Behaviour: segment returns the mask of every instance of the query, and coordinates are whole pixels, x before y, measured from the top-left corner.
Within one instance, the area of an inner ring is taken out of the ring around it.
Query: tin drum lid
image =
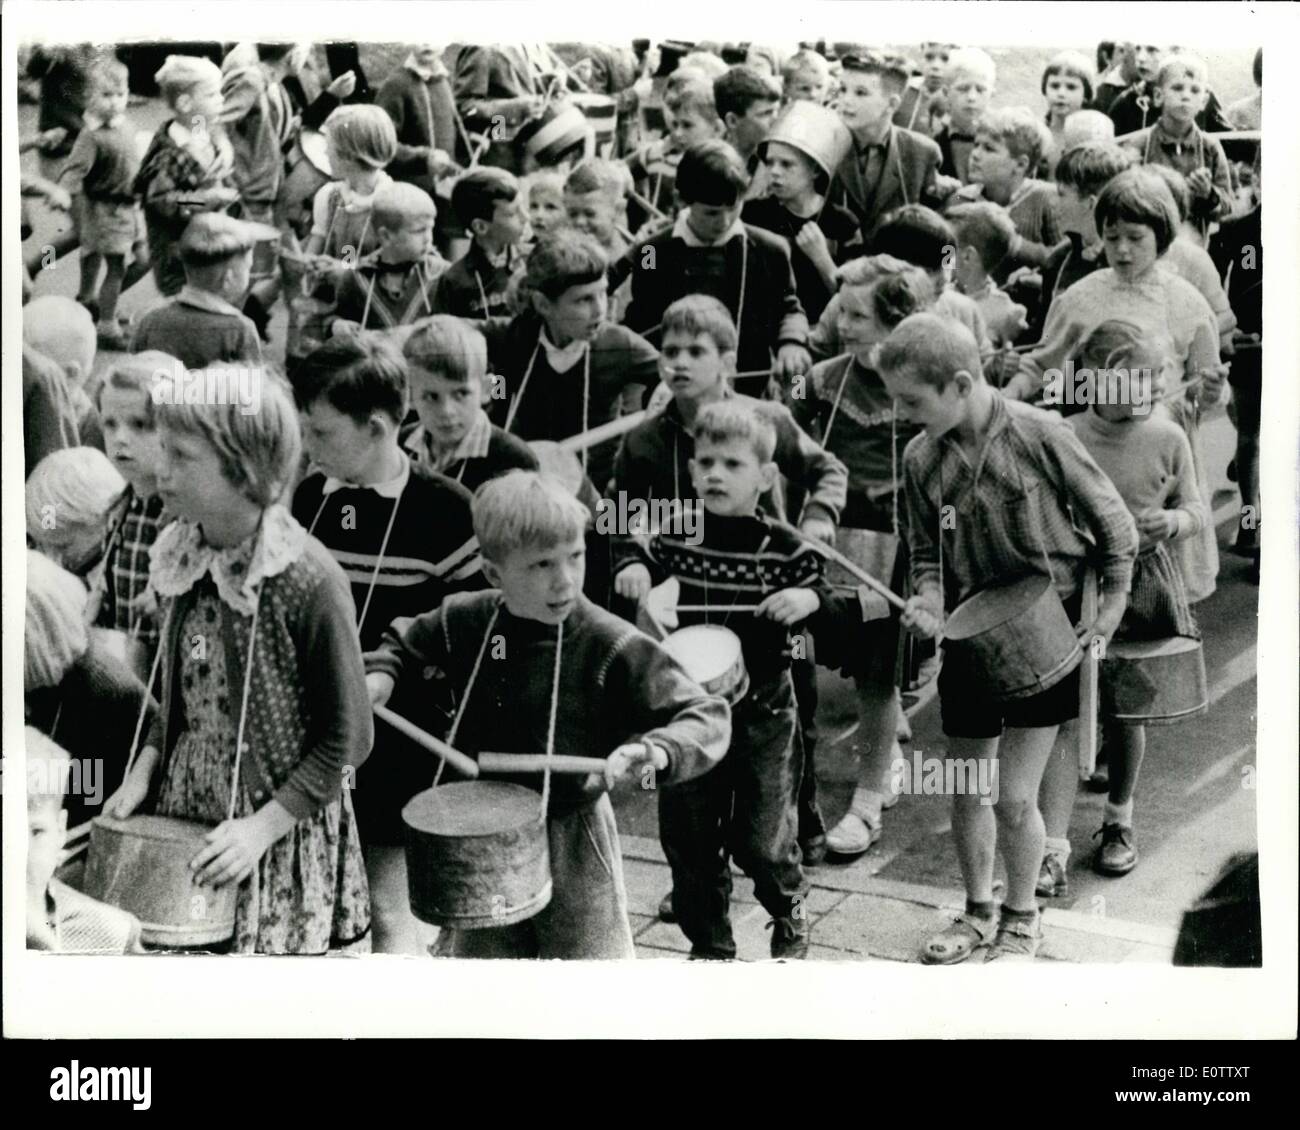
[[[302,129],[299,134],[299,143],[303,153],[311,164],[322,173],[328,176],[333,176],[330,159],[328,153],[328,142],[325,133],[309,129]]]
[[[1036,602],[1052,584],[1051,579],[1041,574],[1008,584],[982,590],[963,601],[947,620],[944,627],[944,637],[949,640],[965,640],[1006,624]]]
[[[1108,644],[1103,658],[1126,659],[1144,659],[1181,654],[1201,649],[1203,642],[1187,637],[1178,636],[1152,641],[1112,641]]]
[[[491,836],[540,821],[540,794],[523,786],[507,782],[481,781],[454,782],[416,794],[402,809],[402,819],[412,830],[438,836],[455,837]]]
[[[123,821],[101,814],[94,818],[94,824],[111,833],[127,835],[140,839],[167,842],[200,841],[212,827],[195,822],[174,817],[148,814],[134,815]]]

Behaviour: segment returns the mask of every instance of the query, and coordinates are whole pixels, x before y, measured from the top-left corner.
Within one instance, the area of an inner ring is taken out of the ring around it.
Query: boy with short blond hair
[[[1155,85],[1159,95],[1160,115],[1156,123],[1125,139],[1123,145],[1137,155],[1142,164],[1162,164],[1174,169],[1186,179],[1191,196],[1190,218],[1204,237],[1210,224],[1230,215],[1235,205],[1231,169],[1220,142],[1197,125],[1196,116],[1205,108],[1209,93],[1208,70],[1204,61],[1194,54],[1181,52],[1166,59],[1157,72]]]
[[[781,69],[782,83],[782,100],[784,105],[801,100],[810,101],[818,105],[825,105],[830,93],[832,81],[830,64],[820,53],[807,48],[802,48],[787,59]]]
[[[1121,497],[1064,420],[1052,413],[1007,400],[983,381],[976,342],[964,328],[926,312],[906,318],[877,351],[876,366],[903,419],[924,428],[904,452],[903,469],[913,592],[901,619],[905,627],[924,639],[940,635],[946,614],[976,591],[1050,569],[1050,578],[1072,622],[1079,620],[1084,569],[1098,567],[1102,576],[1101,610],[1094,623],[1082,625],[1085,638],[1108,640],[1123,618],[1138,543],[1136,527]],[[992,943],[987,960],[1032,960],[1042,934],[1034,891],[1044,852],[1044,825],[1037,806],[1038,788],[1060,724],[1078,716],[1078,669],[1056,684],[1026,699],[999,701],[983,675],[960,653],[949,647],[938,679],[940,708],[950,756],[998,762],[998,789],[994,805],[973,791],[953,796],[953,829],[966,892],[966,908],[954,923],[923,944],[922,962],[953,965]],[[1008,871],[1000,922],[993,901],[994,848],[999,840]],[[995,482],[1015,484],[1015,497],[1036,499],[1032,519],[1009,507],[1003,493],[978,484]],[[941,520],[945,509],[957,503],[963,510],[956,524]],[[1028,538],[1020,526],[1031,519],[1035,530]]]
[[[548,907],[515,927],[453,932],[448,949],[453,956],[628,959],[634,956],[616,822],[607,791],[649,781],[665,792],[710,771],[722,759],[731,734],[726,702],[704,693],[656,642],[582,596],[588,511],[557,478],[515,470],[483,485],[476,495],[474,521],[492,591],[451,596],[436,610],[392,625],[379,648],[365,656],[372,701],[384,702],[398,685],[423,683],[421,672],[438,670],[460,705],[459,723],[447,740],[471,757],[484,750],[535,754],[545,752],[607,758],[603,775],[551,778],[545,804],[553,894]],[[509,779],[541,794],[543,775],[535,772]]]
[[[439,314],[421,322],[403,344],[412,406],[419,422],[403,436],[403,446],[412,461],[456,480],[472,493],[485,481],[513,469],[535,470],[539,464],[528,444],[492,423],[484,406],[496,386],[489,377],[486,340],[476,328],[462,319]]]
[[[677,169],[684,151],[699,142],[721,137],[725,127],[718,114],[712,82],[698,71],[678,69],[669,77],[664,99],[664,111],[668,134],[666,138],[652,143],[630,157],[627,162],[636,189],[657,211],[666,215],[674,215],[679,207],[675,186]]]
[[[434,248],[433,233],[437,210],[432,197],[411,183],[393,182],[376,191],[372,209],[373,223],[380,245],[375,251],[327,276],[317,291],[326,295],[332,286],[334,293],[334,318],[328,323],[332,335],[350,334],[367,329],[397,329],[436,312],[436,291],[449,265]]]
[[[945,75],[951,52],[955,50],[957,45],[937,42],[925,42],[920,45],[922,62],[921,74],[909,81],[893,118],[895,125],[929,136],[931,131],[931,110],[937,100],[942,100]]]
[[[220,213],[204,213],[191,220],[177,246],[185,269],[186,284],[171,301],[150,311],[138,321],[131,344],[132,352],[158,350],[180,359],[187,368],[195,369],[225,361],[261,362],[261,343],[255,325],[240,309],[249,285],[255,245],[261,241],[278,238],[278,230],[267,225],[241,221]]]
[[[133,193],[141,200],[147,228],[150,267],[160,293],[167,298],[179,293],[186,281],[178,244],[191,218],[203,212],[223,211],[239,199],[234,180],[234,153],[221,122],[223,107],[221,70],[208,59],[186,56],[169,56],[155,76],[160,95],[173,114],[154,134],[133,183]]]
[[[987,111],[996,85],[996,65],[987,53],[976,47],[962,47],[950,53],[944,79],[944,97],[949,117],[947,124],[933,136],[941,152],[940,173],[969,184],[968,165],[971,151],[975,144],[975,132],[977,124]]]
[[[75,414],[80,444],[104,449],[104,437],[93,402],[94,389],[90,387],[99,338],[93,317],[83,304],[62,296],[43,295],[34,299],[23,307],[22,334],[24,345],[37,351],[63,371],[71,406]]]
[[[981,118],[975,128],[975,143],[968,159],[969,185],[957,194],[956,201],[984,199],[1005,208],[1015,226],[1017,236],[997,277],[1004,280],[1014,263],[1037,267],[1042,265],[1062,239],[1056,213],[1057,192],[1052,184],[1032,177],[1051,138],[1046,126],[1030,111],[1022,106],[990,111]]]

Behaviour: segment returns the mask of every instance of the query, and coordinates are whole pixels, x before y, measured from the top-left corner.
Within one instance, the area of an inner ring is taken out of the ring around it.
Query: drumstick
[[[707,613],[756,612],[760,606],[755,604],[733,605],[720,605],[698,604],[696,605],[677,605],[665,610],[676,612],[700,612]]]
[[[1080,670],[1079,713],[1077,736],[1077,754],[1080,780],[1088,780],[1095,770],[1097,750],[1097,699],[1098,659],[1090,639],[1084,643],[1083,662]],[[1085,569],[1081,607],[1081,618],[1084,624],[1090,627],[1098,615],[1098,590],[1096,574],[1090,566]]]
[[[79,840],[89,835],[93,821],[88,821],[68,831],[65,837],[65,847],[69,847],[75,844]]]
[[[633,191],[626,191],[627,198],[631,200],[648,212],[657,217],[666,219],[670,217],[664,212],[653,205],[648,199]]]
[[[560,441],[556,444],[561,450],[580,451],[624,434],[639,425],[648,413],[643,409],[598,426]]]
[[[475,778],[479,775],[479,766],[470,758],[439,739],[428,733],[386,707],[377,705],[373,707],[375,715],[428,751],[434,753],[468,777]]]
[[[496,773],[539,773],[549,770],[551,774],[574,775],[603,774],[606,764],[604,759],[578,756],[517,753],[483,752],[478,755],[478,766],[483,772]]]
[[[783,529],[799,538],[824,557],[835,562],[876,592],[901,611],[905,609],[905,602],[893,590],[863,569],[841,552],[811,537],[795,527],[783,522],[772,520],[772,525]]]

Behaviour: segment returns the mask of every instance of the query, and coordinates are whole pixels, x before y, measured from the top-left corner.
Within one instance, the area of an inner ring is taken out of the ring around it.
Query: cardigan
[[[737,365],[738,372],[764,371],[764,376],[738,380],[737,391],[755,393],[768,386],[773,351],[786,344],[808,347],[808,320],[798,297],[788,244],[781,237],[744,223],[742,237],[732,238],[719,247],[691,247],[670,229],[634,245],[611,270],[611,289],[615,289],[630,272],[632,296],[624,316],[625,325],[649,337],[658,330],[667,306],[684,295],[702,293],[720,299],[736,322],[739,339]]]
[[[501,265],[491,263],[478,241],[472,238],[467,252],[442,274],[435,300],[435,311],[465,318],[485,318],[495,315],[509,315],[509,285],[515,274],[522,270],[523,260],[510,249],[505,263]]]
[[[656,785],[671,785],[703,775],[723,758],[730,739],[730,712],[723,699],[706,694],[660,646],[633,626],[581,597],[562,625],[563,631],[554,753],[604,758],[623,743],[652,742],[668,756],[668,767],[656,773]],[[449,685],[465,712],[452,744],[472,757],[481,751],[546,753],[557,640],[561,628],[515,616],[504,607],[498,590],[452,595],[437,611],[393,624],[379,649],[366,655],[366,671],[387,673],[398,683],[422,676]],[[563,815],[595,802],[583,793],[583,777],[557,776],[551,779],[548,815]],[[490,627],[497,640],[485,657],[465,702],[467,684]],[[501,778],[541,792],[541,773]]]
[[[301,821],[340,796],[345,766],[359,766],[369,753],[375,732],[355,625],[356,614],[344,572],[318,540],[308,536],[302,554],[286,570],[262,581],[253,666],[258,676],[250,682],[243,756],[239,759],[241,779],[256,808],[274,798],[297,820]],[[168,601],[162,668],[162,705],[145,742],[168,758],[184,725],[180,677],[194,642],[180,640],[180,628],[195,600],[197,586]],[[237,614],[222,602],[220,638],[209,645],[225,647],[227,669],[240,689],[247,664],[251,619]],[[229,705],[232,731],[238,726],[241,694],[231,693]]]
[[[375,104],[388,113],[397,133],[398,149],[387,170],[397,179],[411,182],[431,190],[433,186],[428,170],[426,151],[437,147],[451,154],[456,144],[453,100],[445,68],[434,74],[428,82],[406,65],[393,69],[376,93]]]

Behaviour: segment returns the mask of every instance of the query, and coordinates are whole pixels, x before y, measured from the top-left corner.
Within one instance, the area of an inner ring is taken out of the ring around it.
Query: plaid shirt
[[[138,637],[153,647],[159,640],[159,625],[154,615],[136,611],[131,604],[148,589],[150,550],[164,524],[162,498],[157,495],[144,498],[128,487],[126,502],[110,540],[106,569],[107,592],[100,618],[101,625],[131,632],[133,628],[138,630]]]
[[[1104,591],[1128,592],[1138,544],[1136,525],[1120,495],[1061,416],[995,395],[982,451],[973,467],[952,434],[935,439],[923,433],[910,443],[904,454],[904,478],[907,506],[906,527],[914,590],[943,587],[946,609],[982,588],[1044,571],[1046,559],[1059,594],[1066,600],[1077,591],[1081,563],[1087,558],[1101,570]]]

